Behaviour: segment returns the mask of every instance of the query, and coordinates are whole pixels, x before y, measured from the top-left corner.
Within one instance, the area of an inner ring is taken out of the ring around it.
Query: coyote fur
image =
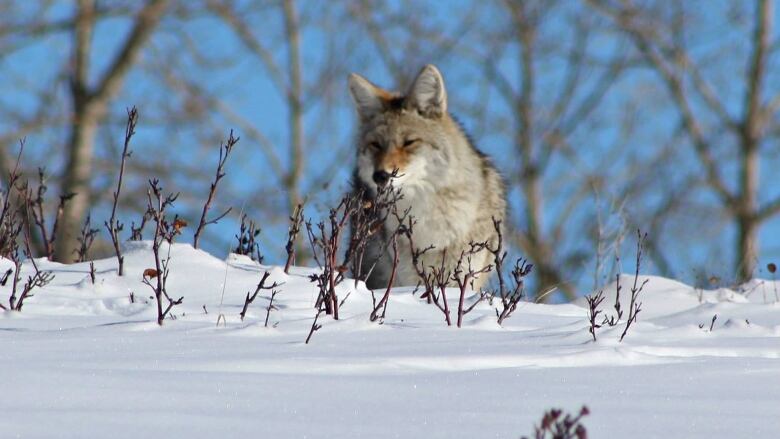
[[[422,255],[424,267],[441,266],[443,256],[446,269],[454,269],[461,254],[470,244],[487,241],[495,246],[496,233],[492,218],[503,221],[506,213],[505,189],[502,178],[487,156],[477,149],[457,121],[448,112],[444,78],[435,66],[427,65],[420,72],[405,95],[383,89],[354,73],[349,76],[349,89],[359,117],[357,145],[357,162],[353,182],[354,190],[375,193],[377,186],[390,183],[401,191],[403,197],[398,203],[399,211],[409,210],[414,220],[413,235],[416,248],[435,247]],[[366,282],[369,289],[384,288],[389,282],[393,258],[385,241],[389,230],[393,230],[398,225],[390,218],[381,232],[370,238],[366,253],[368,260],[379,258],[371,272],[356,274],[369,276]],[[399,244],[399,262],[394,285],[411,286],[418,284],[418,277],[411,260],[411,250],[403,239]],[[471,257],[472,268],[478,270],[492,263],[492,254],[484,250]],[[474,289],[478,289],[488,279],[486,274],[474,281]]]

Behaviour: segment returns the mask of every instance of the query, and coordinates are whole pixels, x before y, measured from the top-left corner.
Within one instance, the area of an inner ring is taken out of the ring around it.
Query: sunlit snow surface
[[[264,267],[238,255],[222,261],[185,244],[173,247],[169,288],[171,296],[184,296],[184,303],[173,310],[177,318],[158,328],[151,290],[140,281],[143,270],[153,266],[150,243],[133,243],[126,248],[125,277],[117,278],[114,259],[96,260],[97,282],[90,283],[88,263],[66,266],[39,260],[39,266],[56,274],[54,281],[26,302],[22,313],[0,313],[0,438],[25,437],[193,438],[197,437],[308,438],[514,438],[530,434],[546,408],[559,407],[575,412],[585,403],[592,412],[584,421],[591,438],[780,438],[780,304],[774,302],[780,282],[755,281],[740,293],[729,290],[700,291],[671,280],[651,277],[641,296],[642,310],[622,344],[617,341],[624,327],[602,328],[595,344],[588,333],[585,303],[554,305],[523,303],[502,328],[496,324],[494,308],[484,302],[468,315],[463,329],[446,327],[441,311],[412,295],[412,289],[393,290],[384,324],[370,323],[371,293],[347,280],[340,287],[340,299],[349,294],[337,322],[324,315],[310,345],[303,344],[313,319],[316,290],[306,275],[314,271],[295,267],[287,277],[279,267]],[[270,280],[283,283],[268,328],[264,328],[266,291],[251,305],[244,323],[238,317],[247,291],[253,290],[264,269],[272,272]],[[603,309],[611,315],[615,285],[606,286]],[[626,300],[632,277],[625,276],[622,297]],[[224,313],[228,324],[216,327],[218,313]],[[2,303],[7,303],[7,286],[0,288]],[[712,332],[708,331],[713,315],[718,314]],[[11,263],[0,259],[2,273]]]

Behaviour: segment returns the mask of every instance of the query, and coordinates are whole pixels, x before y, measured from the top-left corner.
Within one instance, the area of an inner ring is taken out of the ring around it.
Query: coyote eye
[[[419,139],[406,139],[403,143],[403,148],[408,147],[419,141]]]
[[[369,143],[369,148],[373,150],[377,151],[381,150],[381,146],[378,142],[374,141]]]

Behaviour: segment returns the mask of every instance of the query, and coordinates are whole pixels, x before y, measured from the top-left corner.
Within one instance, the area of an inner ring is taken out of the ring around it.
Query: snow
[[[503,327],[497,325],[493,308],[486,303],[477,306],[461,329],[446,327],[441,311],[419,299],[410,288],[393,289],[384,324],[370,323],[371,293],[349,280],[338,286],[340,299],[349,294],[338,322],[325,315],[310,344],[303,344],[315,313],[316,289],[307,277],[314,269],[294,267],[288,277],[279,267],[260,266],[245,257],[232,255],[224,261],[182,243],[171,248],[170,294],[185,301],[172,312],[177,316],[159,328],[150,289],[140,281],[142,271],[153,266],[151,243],[130,243],[125,250],[125,277],[116,277],[116,259],[96,260],[97,282],[91,284],[88,263],[66,266],[38,259],[38,266],[55,274],[55,280],[26,301],[22,312],[0,312],[0,438],[140,437],[417,438],[515,438],[530,434],[545,410],[556,406],[575,413],[584,403],[592,412],[583,422],[592,438],[700,438],[723,437],[777,438],[780,427],[780,305],[774,298],[780,283],[758,280],[744,287],[746,293],[726,289],[702,291],[668,279],[650,276],[641,296],[642,310],[622,344],[618,340],[624,325],[599,329],[597,342],[591,342],[584,302],[554,305],[523,302]],[[246,293],[253,290],[265,269],[271,272],[270,282],[282,282],[268,329],[264,325],[268,292],[260,293],[243,322],[238,318]],[[615,284],[605,286],[604,311],[611,315]],[[623,275],[621,296],[626,310],[633,276]],[[215,326],[219,312],[226,316],[226,325]],[[8,286],[0,288],[2,301],[7,299]],[[33,270],[29,262],[23,267],[25,276]],[[10,264],[0,259],[1,271]]]

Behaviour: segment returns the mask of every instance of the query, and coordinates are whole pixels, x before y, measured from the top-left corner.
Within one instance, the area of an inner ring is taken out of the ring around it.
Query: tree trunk
[[[738,268],[738,282],[744,282],[750,280],[753,276],[756,268],[758,249],[758,223],[752,216],[746,217],[739,217],[737,222],[738,228],[737,256]]]
[[[736,208],[736,215],[738,232],[737,255],[738,281],[746,282],[754,276],[758,255],[758,231],[760,224],[758,213],[758,202],[760,159],[759,152],[760,140],[762,136],[764,112],[761,100],[763,87],[766,77],[766,70],[768,51],[771,43],[773,8],[773,2],[769,0],[756,0],[755,28],[752,40],[753,47],[748,70],[744,109],[744,118],[741,125],[740,144],[739,195]]]
[[[89,61],[91,49],[92,32],[96,21],[95,0],[79,0],[74,30],[74,42],[72,60],[71,90],[73,105],[73,124],[69,141],[67,147],[69,156],[67,166],[63,172],[62,194],[74,193],[75,197],[66,204],[61,221],[55,246],[54,259],[59,262],[70,263],[75,261],[77,242],[82,221],[89,207],[91,195],[90,182],[92,175],[92,159],[97,128],[106,115],[109,103],[119,92],[127,73],[137,59],[141,49],[160,20],[167,6],[168,0],[148,0],[141,9],[136,17],[131,30],[123,44],[117,51],[107,69],[94,86],[89,85]]]
[[[77,112],[68,146],[69,156],[63,182],[63,194],[73,193],[76,195],[65,205],[59,228],[55,248],[54,259],[59,262],[70,263],[74,261],[76,257],[74,251],[77,247],[77,243],[82,219],[89,208],[90,196],[90,181],[92,170],[92,161],[95,137],[99,121],[102,117],[104,111],[88,110],[82,113]]]

